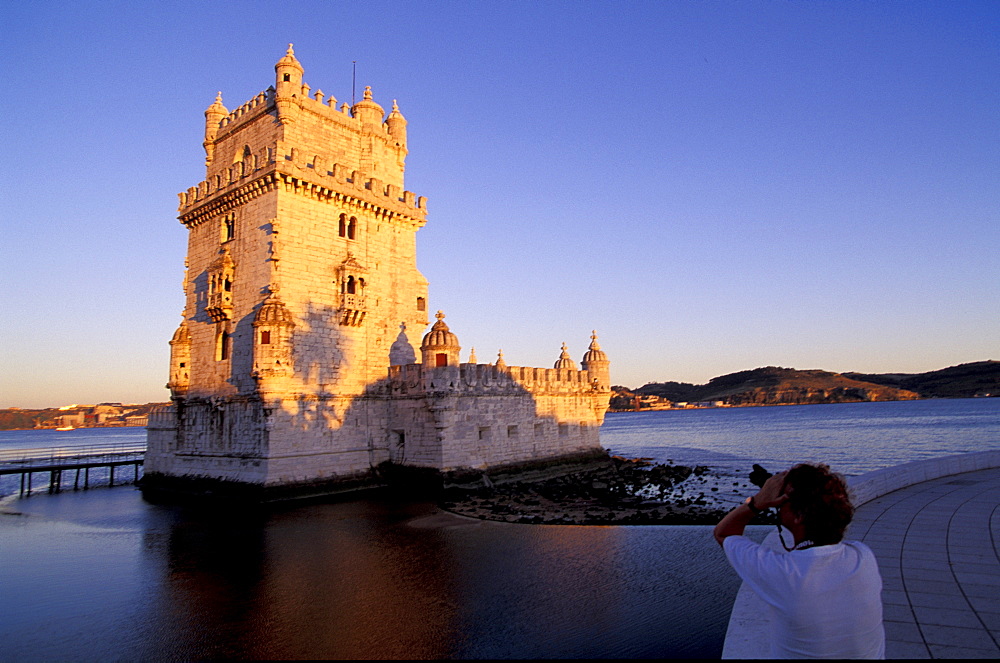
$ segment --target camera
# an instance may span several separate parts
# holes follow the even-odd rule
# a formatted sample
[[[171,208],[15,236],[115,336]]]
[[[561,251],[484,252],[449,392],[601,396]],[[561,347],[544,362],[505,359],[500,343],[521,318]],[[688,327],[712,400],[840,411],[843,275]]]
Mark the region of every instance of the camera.
[[[751,483],[759,487],[763,487],[764,484],[773,474],[769,472],[759,464],[753,464],[752,471],[749,475],[749,479]]]

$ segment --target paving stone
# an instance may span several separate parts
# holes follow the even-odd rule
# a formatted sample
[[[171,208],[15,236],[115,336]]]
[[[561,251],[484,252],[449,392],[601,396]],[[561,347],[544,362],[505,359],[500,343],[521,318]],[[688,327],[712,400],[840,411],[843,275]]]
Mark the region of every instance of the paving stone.
[[[915,622],[911,621],[895,621],[885,620],[884,625],[887,641],[891,640],[898,641],[923,644],[923,637]]]
[[[983,649],[930,644],[928,646],[932,653],[934,658],[943,659],[992,659],[996,657],[1000,651],[996,646],[991,649]]]
[[[967,606],[963,609],[957,609],[942,607],[933,607],[914,605],[913,610],[917,620],[922,625],[926,624],[972,628],[981,628],[981,623],[973,610]]]
[[[926,644],[906,641],[891,640],[887,640],[885,649],[886,659],[931,659],[931,654]]]
[[[920,623],[920,629],[927,644],[945,645],[955,647],[966,647],[978,649],[989,650],[996,647],[990,635],[981,628],[972,628],[958,627],[946,625],[926,624]]]

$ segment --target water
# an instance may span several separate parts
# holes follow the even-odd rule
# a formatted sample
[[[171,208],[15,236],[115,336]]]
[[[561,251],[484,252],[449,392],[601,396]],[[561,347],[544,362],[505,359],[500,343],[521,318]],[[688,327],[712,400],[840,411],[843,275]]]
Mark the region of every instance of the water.
[[[522,525],[474,521],[441,514],[434,506],[390,497],[270,508],[187,507],[149,504],[131,486],[5,499],[6,508],[22,515],[0,514],[0,660],[193,659],[226,658],[533,658],[718,657],[738,583],[706,527],[589,527]],[[800,460],[826,460],[843,472],[855,473],[913,459],[1000,446],[1000,399],[710,410],[609,415],[601,437],[612,452],[711,465],[728,473],[747,469],[752,460],[776,469]],[[0,448],[50,439],[50,444],[67,444],[65,433],[20,430],[0,436]],[[134,429],[81,430],[81,444],[102,443],[101,435],[142,434]]]
[[[916,460],[966,452],[1000,448],[1000,398],[983,398],[840,404],[684,410],[608,414],[601,432],[602,444],[613,453],[710,466],[724,473],[746,474],[755,462],[775,471],[799,462],[825,462],[837,471],[849,476]]]

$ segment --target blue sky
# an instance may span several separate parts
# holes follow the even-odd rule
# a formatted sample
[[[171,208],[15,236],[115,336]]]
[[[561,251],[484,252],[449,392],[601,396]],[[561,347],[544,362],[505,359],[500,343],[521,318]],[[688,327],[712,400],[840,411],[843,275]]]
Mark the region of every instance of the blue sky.
[[[612,382],[635,387],[650,381],[704,382],[717,375],[765,365],[867,372],[919,372],[999,356],[1000,286],[1000,2],[334,2],[69,2],[2,3],[0,52],[6,81],[0,254],[5,295],[0,406],[36,407],[86,402],[167,400],[168,341],[180,318],[186,232],[176,220],[176,194],[203,179],[203,112],[220,89],[230,109],[272,84],[274,64],[292,41],[311,87],[350,101],[352,60],[358,63],[358,90],[369,84],[385,108],[396,98],[410,125],[406,188],[429,198],[429,223],[418,235],[418,265],[430,282],[430,308],[444,310],[466,353],[472,345],[484,363],[501,347],[511,365],[550,366],[564,340],[579,361],[595,328],[612,362]]]

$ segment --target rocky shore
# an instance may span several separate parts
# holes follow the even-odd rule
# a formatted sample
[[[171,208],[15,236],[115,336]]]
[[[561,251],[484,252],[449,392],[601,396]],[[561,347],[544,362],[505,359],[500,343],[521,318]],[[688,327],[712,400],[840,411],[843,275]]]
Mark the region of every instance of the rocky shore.
[[[539,481],[492,484],[487,477],[480,488],[448,488],[441,497],[442,508],[453,513],[488,520],[519,523],[597,525],[714,525],[732,508],[755,489],[747,481],[716,475],[707,467],[652,463],[648,459],[611,458],[607,466]]]

